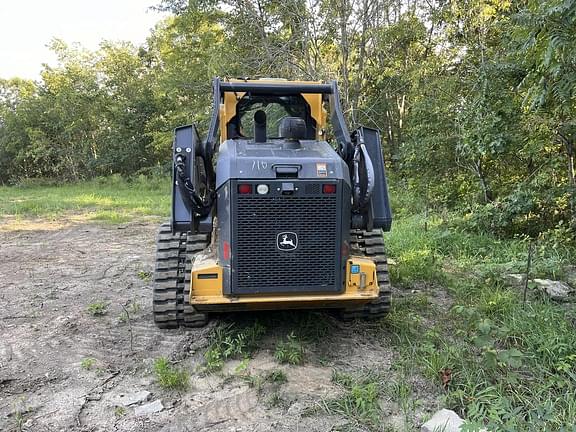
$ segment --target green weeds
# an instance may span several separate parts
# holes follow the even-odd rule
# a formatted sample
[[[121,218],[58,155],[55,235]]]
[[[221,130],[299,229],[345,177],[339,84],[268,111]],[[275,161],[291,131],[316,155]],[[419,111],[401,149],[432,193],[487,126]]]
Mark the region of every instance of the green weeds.
[[[400,356],[399,361],[402,369],[416,371],[445,391],[444,405],[462,413],[471,423],[493,430],[570,430],[576,411],[576,333],[574,329],[574,307],[559,305],[530,293],[527,304],[523,303],[521,290],[502,285],[503,275],[510,272],[525,272],[528,244],[524,239],[500,240],[487,235],[463,232],[450,226],[449,221],[431,218],[427,221],[418,216],[409,216],[398,222],[388,240],[389,251],[392,259],[391,274],[396,283],[408,287],[424,282],[434,285],[440,283],[450,295],[450,305],[420,294],[394,299],[391,313],[383,320],[381,328],[389,335]],[[532,276],[560,276],[575,253],[541,239],[537,244]],[[398,401],[410,401],[408,388],[399,380],[382,390]],[[357,407],[350,392],[347,402],[344,406]],[[363,416],[349,408],[353,415]]]
[[[81,368],[87,370],[91,370],[96,363],[96,359],[92,358],[84,358],[81,362],[80,364]]]
[[[285,372],[279,369],[277,369],[270,371],[266,376],[266,380],[273,383],[279,384],[283,384],[287,382],[288,380],[286,375]]]
[[[187,371],[174,367],[166,358],[162,357],[155,360],[154,365],[154,372],[158,382],[161,387],[168,390],[186,390],[189,386],[190,377]]]
[[[257,321],[246,327],[240,327],[232,324],[218,327],[213,331],[211,343],[205,354],[205,368],[210,372],[214,372],[222,369],[225,361],[232,358],[244,357],[245,358],[251,355],[256,348],[258,343],[262,336],[266,333],[266,328]]]
[[[275,353],[274,355],[276,360],[280,363],[285,363],[293,365],[299,365],[303,363],[304,359],[304,350],[303,346],[301,342],[294,333],[290,333],[284,341],[279,341],[276,347]]]
[[[114,410],[114,414],[116,418],[120,418],[126,415],[126,408],[121,406],[117,406]]]
[[[344,390],[344,394],[340,397],[323,401],[322,408],[329,414],[336,414],[341,415],[352,421],[362,424],[372,428],[380,424],[380,419],[382,415],[382,411],[379,402],[379,398],[382,394],[381,379],[379,375],[373,372],[365,373],[359,376],[354,376],[345,372],[334,371],[332,381]]]
[[[105,303],[101,301],[97,301],[92,303],[88,305],[87,310],[92,316],[102,316],[106,314],[107,312],[108,304]]]
[[[140,270],[137,274],[138,278],[145,282],[149,282],[151,280],[152,276],[152,272],[148,271]]]

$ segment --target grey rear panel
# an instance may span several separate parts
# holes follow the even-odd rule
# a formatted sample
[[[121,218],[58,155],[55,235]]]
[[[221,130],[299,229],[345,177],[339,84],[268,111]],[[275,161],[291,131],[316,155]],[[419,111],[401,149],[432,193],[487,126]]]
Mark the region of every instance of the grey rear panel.
[[[299,293],[334,293],[343,291],[345,266],[348,248],[350,212],[350,190],[348,172],[338,155],[325,143],[320,142],[300,150],[276,148],[270,145],[260,149],[228,141],[221,149],[217,167],[219,234],[219,262],[224,268],[224,293],[229,295]],[[251,185],[251,193],[243,194],[238,193],[238,184]],[[323,193],[323,184],[336,185],[336,193]],[[258,185],[268,185],[269,193],[261,195],[255,191]],[[279,170],[273,167],[289,167],[297,165],[297,170]],[[289,195],[282,192],[287,187],[294,190]],[[224,251],[225,243],[229,249],[228,254]],[[296,151],[302,157],[293,157]]]
[[[284,196],[280,190],[283,179],[265,182],[270,188],[270,193],[266,195],[232,193],[232,225],[231,294],[315,292],[340,292],[343,288],[341,267],[342,195],[342,182],[332,181],[337,187],[337,194],[322,194],[322,184],[315,180],[293,182],[296,189],[292,195]],[[237,190],[237,180],[232,180],[231,190]],[[263,182],[254,180],[254,188]],[[253,182],[240,181],[244,184]]]
[[[230,179],[270,179],[279,178],[278,170],[284,167],[296,167],[298,171],[297,178],[302,179],[333,178],[343,179],[350,186],[348,167],[327,142],[321,141],[301,141],[301,148],[289,148],[287,142],[280,140],[272,140],[266,143],[256,143],[246,140],[228,140],[221,145],[218,158],[216,176],[216,186],[217,190]],[[326,171],[321,170],[325,167]]]

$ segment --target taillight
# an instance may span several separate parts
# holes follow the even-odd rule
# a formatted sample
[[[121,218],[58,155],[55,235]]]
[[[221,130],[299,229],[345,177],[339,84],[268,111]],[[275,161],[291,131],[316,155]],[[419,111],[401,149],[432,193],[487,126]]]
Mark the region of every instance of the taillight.
[[[238,193],[243,194],[251,194],[252,192],[252,185],[250,184],[239,184],[238,187]]]
[[[336,193],[336,184],[323,184],[322,189],[323,193],[326,194],[332,194]]]

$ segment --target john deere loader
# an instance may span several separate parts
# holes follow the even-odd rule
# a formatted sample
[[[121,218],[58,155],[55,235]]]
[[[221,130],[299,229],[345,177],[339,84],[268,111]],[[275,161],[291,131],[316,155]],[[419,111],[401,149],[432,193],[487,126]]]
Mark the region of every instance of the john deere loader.
[[[389,309],[391,293],[382,231],[390,231],[392,219],[379,131],[361,126],[350,133],[343,116],[336,82],[298,82],[279,80],[224,80],[217,78],[213,81],[213,109],[207,139],[201,140],[194,124],[176,128],[173,146],[172,212],[170,222],[162,225],[158,235],[153,294],[153,313],[156,324],[162,328],[205,326],[211,313],[237,311],[334,308],[345,319],[382,317]]]

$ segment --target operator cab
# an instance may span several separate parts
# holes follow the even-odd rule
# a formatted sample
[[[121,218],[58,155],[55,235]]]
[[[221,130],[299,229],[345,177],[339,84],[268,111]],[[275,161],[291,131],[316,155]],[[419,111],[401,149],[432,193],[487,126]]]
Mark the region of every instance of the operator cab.
[[[252,139],[256,142],[285,138],[280,133],[280,127],[284,118],[300,118],[304,124],[304,135],[301,139],[313,140],[316,138],[317,124],[310,112],[310,107],[306,101],[301,95],[287,96],[254,96],[246,94],[238,100],[234,114],[227,124],[227,139]]]

